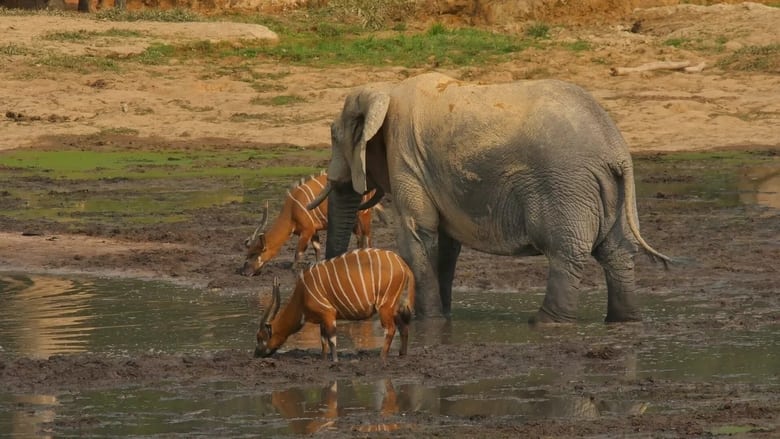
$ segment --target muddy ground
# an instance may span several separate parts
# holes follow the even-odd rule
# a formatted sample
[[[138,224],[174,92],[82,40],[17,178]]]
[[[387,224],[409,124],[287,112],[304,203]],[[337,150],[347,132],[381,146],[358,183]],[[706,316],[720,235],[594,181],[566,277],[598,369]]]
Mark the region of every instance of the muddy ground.
[[[659,193],[637,200],[643,235],[655,248],[680,260],[668,270],[637,257],[637,281],[641,295],[685,295],[725,311],[662,323],[652,321],[618,327],[605,336],[568,339],[552,336],[547,343],[444,345],[429,334],[430,342],[413,346],[408,357],[379,368],[375,350],[347,352],[338,366],[321,362],[314,352],[292,351],[263,361],[251,358],[251,338],[245,350],[218,351],[202,356],[183,354],[150,354],[116,358],[93,354],[55,356],[48,359],[16,358],[0,351],[0,387],[16,393],[68,392],[97,388],[233,380],[264,391],[288,388],[292,383],[323,384],[339,379],[377,379],[385,377],[434,385],[523,374],[535,369],[562,365],[597,371],[620,369],[641,343],[635,332],[689,336],[692,329],[716,338],[718,333],[780,325],[780,216],[776,208],[703,202],[695,197]],[[722,7],[642,10],[608,22],[574,24],[557,30],[553,40],[570,41],[582,38],[594,42],[594,52],[582,55],[554,47],[493,68],[447,71],[463,79],[497,82],[526,77],[556,77],[580,83],[596,95],[615,118],[635,153],[639,182],[688,181],[694,177],[678,169],[648,175],[655,154],[664,151],[741,148],[772,158],[780,151],[780,79],[776,73],[729,72],[713,67],[699,73],[653,72],[610,78],[607,67],[683,58],[713,66],[721,54],[680,50],[659,43],[670,36],[703,37],[725,34],[735,48],[752,42],[777,43],[778,9],[741,5]],[[281,143],[310,148],[326,148],[328,124],[348,89],[367,81],[396,81],[411,73],[406,69],[357,68],[324,70],[261,63],[253,68],[266,72],[285,70],[277,85],[307,98],[309,103],[268,110],[279,113],[274,121],[223,122],[230,114],[266,111],[248,104],[247,85],[238,78],[203,79],[201,66],[152,67],[106,77],[61,73],[20,80],[28,66],[5,63],[0,76],[0,110],[37,118],[0,120],[1,149],[26,148],[65,149],[116,146],[146,150],[197,148],[200,143],[229,148],[262,148]],[[235,273],[242,260],[241,240],[253,230],[245,212],[259,213],[260,207],[234,203],[201,210],[187,222],[164,223],[125,230],[107,225],[85,226],[73,234],[73,227],[46,220],[18,222],[0,214],[0,265],[1,269],[166,279],[223,294],[242,294],[267,288],[273,273],[292,283],[290,245],[261,277],[245,278]],[[675,400],[680,412],[656,412],[589,419],[546,418],[523,424],[496,418],[465,419],[455,424],[408,413],[412,426],[392,433],[398,436],[505,437],[703,437],[719,426],[753,426],[750,437],[776,437],[780,429],[780,397],[775,383],[741,384],[691,380],[629,379],[612,382],[574,381],[556,384],[570,394],[592,398],[616,392],[636,393],[651,405]],[[543,287],[547,275],[544,258],[504,258],[463,250],[456,277],[456,287],[525,291]],[[0,17],[0,30],[13,31],[19,44],[61,44],[69,50],[84,50],[80,45],[36,40],[36,20],[58,20],[61,27],[88,28],[105,24],[67,17]],[[588,267],[582,288],[604,288],[603,276],[594,261]],[[375,246],[394,249],[392,224],[376,227]],[[14,189],[30,187],[68,190],[68,182],[19,180]],[[105,130],[111,126],[134,127],[131,135]],[[640,17],[644,32],[625,32]],[[87,418],[58,421],[72,424],[96,422]],[[348,426],[330,434],[349,434]]]

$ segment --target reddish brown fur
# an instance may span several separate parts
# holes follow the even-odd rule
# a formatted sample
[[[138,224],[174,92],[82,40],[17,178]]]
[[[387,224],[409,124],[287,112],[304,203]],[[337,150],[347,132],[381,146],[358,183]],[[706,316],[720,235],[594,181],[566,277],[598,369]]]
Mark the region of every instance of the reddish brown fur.
[[[317,176],[307,179],[291,189],[287,195],[280,213],[269,229],[250,238],[247,243],[247,251],[245,261],[241,273],[246,276],[252,276],[258,274],[263,265],[277,255],[281,248],[293,234],[299,236],[294,259],[295,265],[301,261],[311,241],[315,251],[315,260],[319,260],[321,255],[318,232],[327,228],[327,221],[328,205],[326,199],[316,208],[309,211],[305,208],[321,191],[327,180],[327,175],[323,173]],[[358,247],[363,248],[370,247],[371,223],[372,216],[371,209],[366,209],[358,212],[357,219],[353,232],[358,237]],[[374,191],[364,196],[364,201],[368,200]],[[375,207],[381,210],[381,204]]]
[[[403,260],[396,254],[390,251],[377,249],[358,249],[338,257],[321,262],[301,272],[289,302],[281,311],[277,313],[280,296],[278,285],[275,285],[272,307],[277,307],[270,317],[270,323],[266,323],[269,316],[267,312],[257,335],[256,355],[263,356],[271,355],[294,333],[300,330],[305,322],[319,324],[321,329],[322,353],[325,359],[329,347],[332,360],[337,362],[336,345],[336,319],[359,320],[367,319],[377,312],[385,332],[385,339],[381,354],[381,358],[384,364],[397,327],[401,334],[400,355],[406,355],[408,344],[408,325],[414,305],[415,286],[412,272]],[[407,303],[400,303],[403,290],[407,291]]]

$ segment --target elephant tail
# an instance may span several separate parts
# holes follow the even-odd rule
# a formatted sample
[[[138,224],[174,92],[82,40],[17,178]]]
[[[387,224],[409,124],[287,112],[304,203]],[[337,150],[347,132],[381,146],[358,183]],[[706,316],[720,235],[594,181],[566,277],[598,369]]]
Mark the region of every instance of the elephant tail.
[[[665,268],[668,269],[668,264],[672,262],[671,258],[657,251],[648,244],[642,237],[639,230],[638,219],[638,215],[636,207],[636,200],[635,183],[633,171],[633,167],[629,161],[622,161],[611,167],[615,175],[622,179],[624,194],[624,204],[625,214],[630,231],[644,251],[650,256],[653,261],[659,260],[663,263]]]

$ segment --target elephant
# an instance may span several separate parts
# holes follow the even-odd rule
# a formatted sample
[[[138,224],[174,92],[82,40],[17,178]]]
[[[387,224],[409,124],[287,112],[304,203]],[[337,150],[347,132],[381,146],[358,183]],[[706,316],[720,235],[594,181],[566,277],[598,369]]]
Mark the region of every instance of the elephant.
[[[425,73],[394,84],[370,84],[356,89],[347,95],[342,111],[331,124],[332,155],[328,167],[328,183],[309,208],[329,199],[326,259],[346,252],[357,209],[365,209],[389,193],[398,216],[397,249],[416,277],[418,296],[415,312],[419,316],[450,317],[453,277],[462,245],[488,254],[522,256],[545,255],[549,262],[547,285],[542,307],[528,320],[533,323],[575,322],[579,284],[589,254],[604,268],[608,299],[605,322],[640,321],[641,315],[636,303],[634,258],[639,246],[654,260],[661,260],[665,267],[671,259],[652,248],[639,233],[633,166],[627,144],[612,119],[590,94],[575,84],[553,79],[532,80],[486,85],[469,84],[439,73]],[[376,196],[361,204],[361,195],[376,188]]]

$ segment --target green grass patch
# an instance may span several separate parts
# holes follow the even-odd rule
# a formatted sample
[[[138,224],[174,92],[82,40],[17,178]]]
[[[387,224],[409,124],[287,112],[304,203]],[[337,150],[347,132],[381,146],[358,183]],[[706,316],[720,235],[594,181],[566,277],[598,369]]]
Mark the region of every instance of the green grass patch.
[[[397,33],[387,36],[379,36],[367,33],[360,36],[342,35],[326,38],[321,37],[312,31],[288,36],[275,44],[264,42],[244,42],[242,46],[229,43],[214,43],[203,41],[179,45],[153,44],[142,53],[129,59],[146,64],[165,64],[173,60],[203,60],[236,57],[251,60],[258,58],[270,58],[284,63],[299,64],[321,67],[333,65],[370,65],[374,66],[393,65],[408,67],[421,67],[432,63],[450,66],[472,66],[508,60],[511,54],[521,51],[530,45],[528,41],[508,35],[495,33],[473,28],[450,29],[440,25],[434,25],[426,32],[413,34]]]
[[[263,199],[283,199],[287,187],[301,177],[319,173],[317,165],[325,162],[330,153],[329,149],[303,149],[281,146],[260,151],[253,149],[187,151],[178,149],[163,151],[129,151],[121,149],[100,151],[71,150],[49,151],[19,150],[0,152],[0,184],[4,205],[2,215],[19,220],[44,219],[67,224],[74,228],[86,223],[103,223],[111,227],[124,227],[162,221],[169,222],[185,220],[200,209],[235,203],[260,204]]]
[[[418,67],[429,65],[434,62],[440,65],[461,66],[478,65],[506,60],[510,54],[521,51],[530,46],[528,42],[509,35],[499,34],[473,28],[449,29],[440,24],[435,24],[425,32],[407,35],[403,33],[387,36],[368,35],[355,38],[313,39],[283,40],[278,45],[256,47],[254,55],[264,54],[285,62],[319,66],[348,64],[379,65],[398,65],[406,67]]]
[[[134,38],[143,37],[143,33],[128,29],[123,29],[113,28],[108,30],[99,32],[82,30],[73,31],[50,32],[42,36],[43,39],[53,41],[59,41],[88,42],[93,41],[97,38],[105,37],[114,38]]]
[[[541,22],[531,24],[526,30],[525,33],[528,37],[538,39],[550,39],[550,27],[548,24]]]
[[[26,55],[31,52],[26,48],[12,43],[10,44],[0,45],[0,56],[17,56]]]
[[[239,113],[234,113],[229,116],[229,121],[238,123],[252,121],[267,120],[269,121],[273,119],[273,115],[266,113],[246,113],[243,112]]]
[[[277,84],[269,82],[254,82],[250,85],[254,90],[260,93],[272,92],[273,91],[284,91],[287,87],[281,84]],[[256,103],[254,101],[254,97],[252,103]]]
[[[160,65],[168,63],[173,58],[177,51],[177,49],[173,46],[168,44],[154,43],[145,49],[143,53],[142,53],[133,58],[142,64],[153,65]]]
[[[217,43],[213,43],[207,40],[203,40],[177,45],[162,43],[153,43],[140,54],[133,57],[127,58],[148,65],[165,65],[175,59],[184,61],[191,60],[203,60],[224,58],[230,56],[245,56],[240,49],[236,49],[232,43],[225,42]]]
[[[722,58],[718,62],[718,66],[726,70],[737,71],[745,71],[771,73],[780,73],[780,44],[772,44],[761,46],[750,46],[744,47]]]
[[[82,73],[89,73],[97,71],[119,71],[119,64],[114,60],[110,58],[91,56],[93,55],[76,55],[54,54],[49,54],[36,58],[32,63],[36,66],[42,66],[51,69],[57,69],[70,70]]]
[[[122,127],[112,127],[110,128],[105,128],[100,130],[99,135],[131,136],[136,136],[140,133],[136,128]]]
[[[85,30],[79,30],[77,31],[50,32],[42,36],[43,39],[53,41],[78,41],[89,40],[94,36],[94,32],[89,32]]]
[[[306,99],[300,96],[294,95],[279,95],[271,98],[267,98],[257,97],[251,99],[250,103],[256,105],[263,105],[282,106],[295,104],[302,103],[306,102]]]
[[[592,48],[591,44],[587,41],[578,39],[576,41],[568,43],[564,43],[563,46],[565,49],[575,52],[581,52],[591,50]]]
[[[123,38],[139,38],[144,37],[144,33],[135,30],[127,29],[112,28],[105,31],[99,32],[95,32],[95,36],[100,37]]]
[[[681,38],[671,38],[671,39],[664,40],[663,45],[678,48],[680,48],[688,44],[689,44],[690,40],[689,39]]]
[[[26,16],[33,15],[54,16],[58,16],[73,15],[70,12],[58,9],[36,9],[14,8],[6,8],[0,5],[0,16]]]
[[[313,168],[292,169],[282,170],[272,168],[255,170],[252,164],[256,162],[284,156],[295,155],[296,151],[259,153],[253,150],[236,151],[227,153],[211,151],[188,152],[182,151],[158,152],[110,151],[44,151],[19,150],[0,154],[0,167],[19,176],[45,175],[49,178],[73,180],[127,179],[174,178],[203,176],[204,177],[257,176],[295,175],[304,171],[313,172]],[[327,156],[328,151],[307,152],[314,157]]]
[[[663,41],[663,46],[673,47],[679,49],[693,50],[708,53],[722,53],[725,49],[725,43],[729,40],[724,36],[717,36],[719,37],[703,39],[703,38],[692,39],[688,38],[671,38]]]
[[[102,10],[94,14],[93,17],[98,20],[127,22],[138,21],[178,22],[192,22],[205,21],[202,16],[190,10],[182,8],[176,8],[164,10],[160,9],[124,10],[112,8]]]

